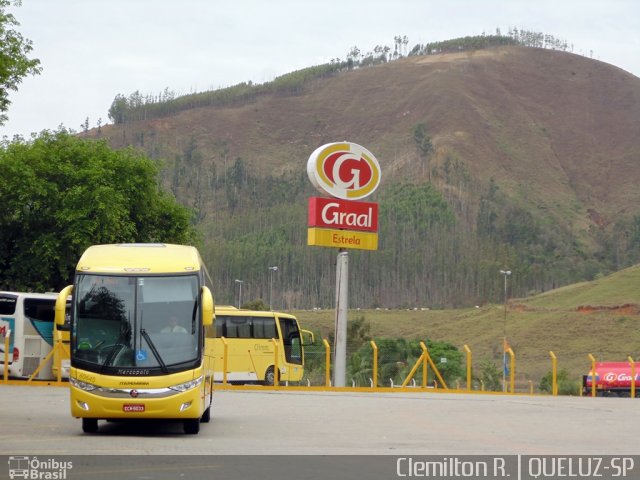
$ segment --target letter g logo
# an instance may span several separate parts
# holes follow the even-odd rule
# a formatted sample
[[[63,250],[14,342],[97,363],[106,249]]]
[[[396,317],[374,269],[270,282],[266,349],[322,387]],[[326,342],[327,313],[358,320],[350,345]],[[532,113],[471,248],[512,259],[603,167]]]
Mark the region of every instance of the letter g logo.
[[[309,158],[307,165],[307,172],[311,182],[316,188],[322,192],[338,198],[349,200],[361,199],[373,193],[380,183],[381,171],[377,160],[370,151],[359,145],[347,142],[325,144],[314,151]]]

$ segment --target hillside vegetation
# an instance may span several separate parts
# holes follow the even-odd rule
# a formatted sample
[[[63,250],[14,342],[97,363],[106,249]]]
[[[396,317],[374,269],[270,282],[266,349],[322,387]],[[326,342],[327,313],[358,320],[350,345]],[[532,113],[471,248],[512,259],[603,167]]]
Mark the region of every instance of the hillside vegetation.
[[[504,305],[491,304],[481,307],[450,310],[349,310],[350,321],[363,317],[370,327],[372,339],[393,338],[446,341],[454,345],[462,352],[465,344],[472,350],[474,375],[479,376],[483,361],[490,360],[501,371],[502,359],[502,340],[505,327],[509,343],[516,355],[516,375],[519,389],[528,391],[530,379],[536,388],[545,374],[551,370],[550,350],[558,357],[558,368],[567,370],[571,379],[577,383],[590,366],[588,354],[593,354],[598,361],[626,361],[628,356],[640,360],[640,304],[637,299],[640,288],[640,266],[634,266],[600,279],[564,287],[525,299],[509,300],[505,324]],[[314,330],[324,339],[333,336],[335,311],[331,310],[315,311],[294,311],[303,327]]]
[[[268,299],[271,265],[280,267],[272,282],[286,308],[330,307],[334,301],[335,250],[306,246],[306,201],[315,193],[306,177],[306,159],[318,145],[344,139],[364,145],[376,155],[382,167],[383,182],[371,200],[380,203],[380,246],[377,252],[351,252],[350,304],[362,308],[482,306],[500,301],[502,294],[501,268],[510,268],[513,296],[524,297],[607,274],[640,261],[640,189],[640,79],[610,65],[564,51],[507,44],[482,46],[472,40],[419,46],[414,55],[396,55],[378,50],[378,55],[357,57],[298,72],[265,86],[246,85],[212,94],[210,104],[201,97],[172,98],[152,108],[182,105],[174,110],[151,114],[143,100],[134,117],[84,133],[89,137],[106,137],[116,147],[132,145],[143,149],[161,165],[163,186],[192,210],[203,240],[201,247],[222,303],[234,303],[238,295],[236,279],[244,280],[244,297]],[[533,36],[531,45],[545,46],[546,39]]]

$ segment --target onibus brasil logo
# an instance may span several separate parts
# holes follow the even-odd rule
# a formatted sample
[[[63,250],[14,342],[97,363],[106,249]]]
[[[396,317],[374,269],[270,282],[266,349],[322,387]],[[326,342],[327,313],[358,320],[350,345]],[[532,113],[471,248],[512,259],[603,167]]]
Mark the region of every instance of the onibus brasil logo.
[[[311,182],[317,189],[334,197],[349,200],[355,200],[363,198],[371,194],[380,185],[381,171],[377,160],[372,153],[365,148],[357,144],[348,142],[339,142],[324,145],[316,149],[309,158],[307,165],[307,172]]]
[[[67,479],[67,471],[73,468],[72,461],[59,461],[51,458],[43,459],[38,459],[38,457],[20,456],[8,456],[9,479],[20,478],[38,480],[63,480]]]

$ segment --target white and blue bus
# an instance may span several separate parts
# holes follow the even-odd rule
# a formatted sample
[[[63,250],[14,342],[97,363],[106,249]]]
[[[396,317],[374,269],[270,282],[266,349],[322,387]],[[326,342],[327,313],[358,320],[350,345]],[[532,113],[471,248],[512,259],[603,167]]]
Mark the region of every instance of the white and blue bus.
[[[54,340],[54,328],[56,293],[29,293],[0,291],[0,375],[4,372],[6,356],[8,361],[8,376],[14,378],[30,378],[52,350]],[[53,361],[48,361],[38,373],[37,379],[48,380],[56,378],[52,369]],[[8,355],[5,355],[5,338],[9,334]]]

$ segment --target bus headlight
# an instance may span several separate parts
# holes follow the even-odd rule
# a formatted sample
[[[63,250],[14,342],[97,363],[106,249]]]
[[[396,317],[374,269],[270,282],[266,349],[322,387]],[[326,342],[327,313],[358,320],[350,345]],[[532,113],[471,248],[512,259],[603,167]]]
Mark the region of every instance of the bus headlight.
[[[73,386],[79,389],[86,391],[91,391],[95,390],[98,386],[78,380],[74,378],[69,378],[69,383]]]
[[[184,392],[197,387],[201,384],[203,380],[203,379],[202,375],[196,379],[180,384],[172,386],[169,386],[170,389],[176,391],[180,392]]]

